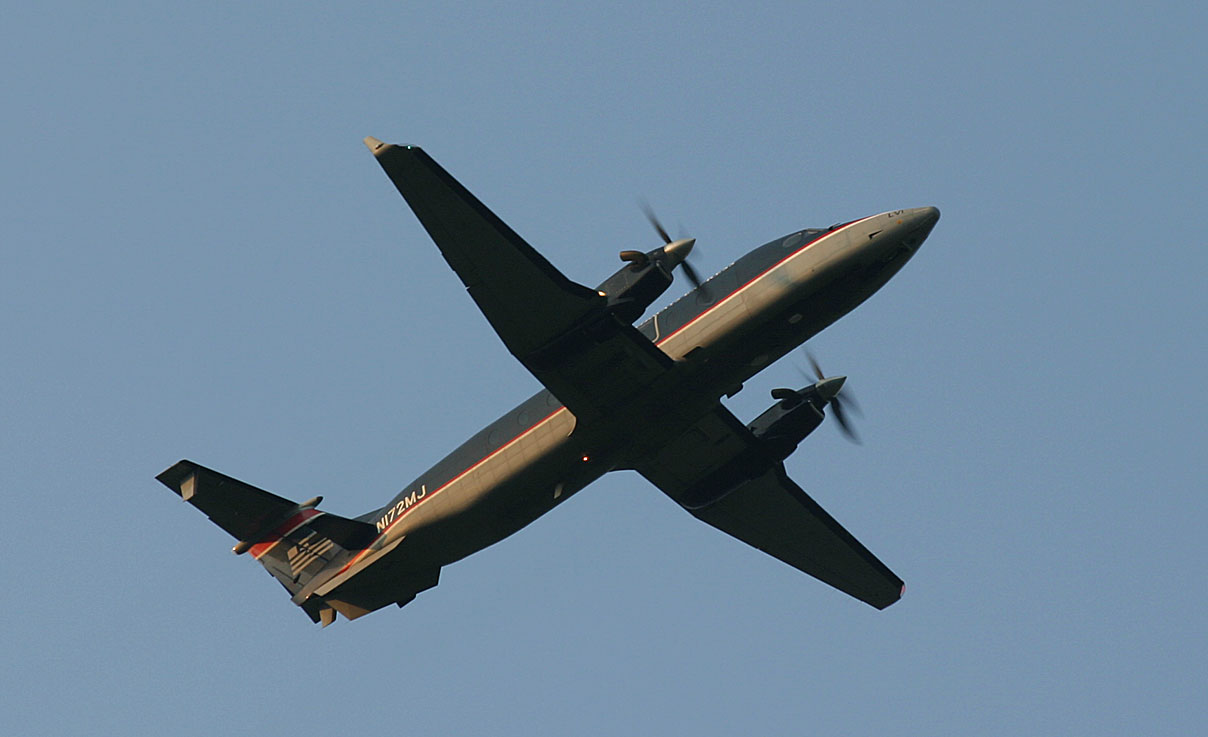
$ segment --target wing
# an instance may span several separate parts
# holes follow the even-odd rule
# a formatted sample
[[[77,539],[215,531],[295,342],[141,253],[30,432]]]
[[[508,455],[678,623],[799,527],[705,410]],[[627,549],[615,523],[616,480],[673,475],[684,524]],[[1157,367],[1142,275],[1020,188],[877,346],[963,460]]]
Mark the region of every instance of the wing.
[[[655,456],[637,468],[639,472],[699,519],[876,608],[883,609],[901,598],[904,586],[902,581],[788,477],[782,463],[766,460],[755,437],[727,410],[720,407],[658,452]]]
[[[631,326],[616,319],[605,309],[606,299],[597,292],[568,279],[417,146],[388,145],[371,137],[364,140],[509,350],[580,419],[608,412],[609,408],[654,380],[671,366],[671,359]]]

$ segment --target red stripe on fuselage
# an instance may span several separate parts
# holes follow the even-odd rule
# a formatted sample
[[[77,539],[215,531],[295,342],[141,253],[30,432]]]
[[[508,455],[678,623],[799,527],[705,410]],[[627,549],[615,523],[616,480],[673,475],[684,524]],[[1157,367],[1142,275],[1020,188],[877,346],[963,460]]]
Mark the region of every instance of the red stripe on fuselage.
[[[410,506],[402,510],[379,534],[370,544],[370,547],[379,540],[410,511],[448,487],[494,457],[531,432],[535,430],[560,412],[565,411],[566,407],[560,407],[549,414],[480,460],[458,474],[433,491],[427,493]],[[346,564],[336,575],[341,574],[371,551],[368,547]]]
[[[706,309],[669,335],[657,342],[655,346],[661,346],[672,338],[691,326],[784,263],[798,255],[808,248],[853,225],[874,216],[870,216],[845,223],[805,243]],[[510,446],[523,437],[551,419],[560,412],[565,411],[566,407],[560,407],[489,454],[433,491],[427,493],[414,504],[404,510],[388,525],[379,534],[370,545],[378,541],[407,514]],[[366,548],[345,565],[336,575],[342,574],[371,551]]]
[[[685,330],[728,301],[783,264],[801,253],[808,248],[845,229],[850,226],[875,216],[869,216],[837,226],[832,230],[824,233],[813,240],[809,241],[751,279],[711,306],[664,338],[658,341],[656,345],[661,346],[672,338]]]

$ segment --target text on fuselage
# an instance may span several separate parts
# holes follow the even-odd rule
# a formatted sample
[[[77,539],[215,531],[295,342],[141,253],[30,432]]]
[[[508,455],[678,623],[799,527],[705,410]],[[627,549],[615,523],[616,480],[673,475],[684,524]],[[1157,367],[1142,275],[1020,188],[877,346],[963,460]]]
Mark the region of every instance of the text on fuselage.
[[[426,486],[421,486],[421,490],[413,491],[409,494],[399,499],[376,523],[376,528],[379,533],[388,527],[411,507],[419,502],[426,494]]]

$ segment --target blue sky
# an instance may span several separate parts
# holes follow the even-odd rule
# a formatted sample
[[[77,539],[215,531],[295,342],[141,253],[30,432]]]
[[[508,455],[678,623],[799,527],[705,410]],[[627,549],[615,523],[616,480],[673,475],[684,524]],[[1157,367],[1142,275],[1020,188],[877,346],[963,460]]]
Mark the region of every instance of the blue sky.
[[[640,2],[587,9],[527,3],[210,5],[187,8],[121,1],[106,5],[53,2],[6,9],[0,43],[6,111],[0,121],[4,269],[0,269],[0,483],[6,506],[0,723],[15,735],[289,733],[296,730],[404,734],[1190,734],[1204,730],[1205,594],[1205,316],[1206,13],[1198,4],[1028,3],[1005,5],[875,3],[845,8],[765,2],[738,10]],[[320,630],[250,561],[230,555],[227,536],[152,479],[184,456],[297,500],[322,493],[326,510],[353,516],[383,503],[408,480],[538,387],[501,345],[361,142],[363,135],[421,145],[572,279],[595,285],[618,267],[617,251],[658,245],[636,202],[646,197],[667,223],[698,238],[697,266],[711,274],[756,245],[790,232],[896,208],[937,205],[944,215],[922,251],[882,292],[811,342],[827,371],[846,374],[865,411],[858,448],[824,425],[789,461],[790,474],[909,583],[904,601],[877,613],[695,521],[633,473],[610,475],[510,539],[443,571],[441,585],[407,606]],[[748,420],[767,406],[769,388],[800,381],[789,358],[763,372],[728,406]]]

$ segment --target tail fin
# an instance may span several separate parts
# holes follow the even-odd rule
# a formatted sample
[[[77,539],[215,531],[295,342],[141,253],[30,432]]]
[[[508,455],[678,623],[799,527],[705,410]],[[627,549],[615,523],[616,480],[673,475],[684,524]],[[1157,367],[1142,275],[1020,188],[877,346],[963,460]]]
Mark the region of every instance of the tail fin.
[[[366,547],[378,534],[374,525],[322,512],[315,508],[323,498],[318,497],[299,504],[186,460],[182,460],[157,476],[159,481],[206,514],[211,520],[238,540],[233,550],[237,555],[248,551],[294,596],[319,574],[347,561],[358,551]],[[336,613],[321,600],[312,598],[300,604],[313,621],[329,625]]]

